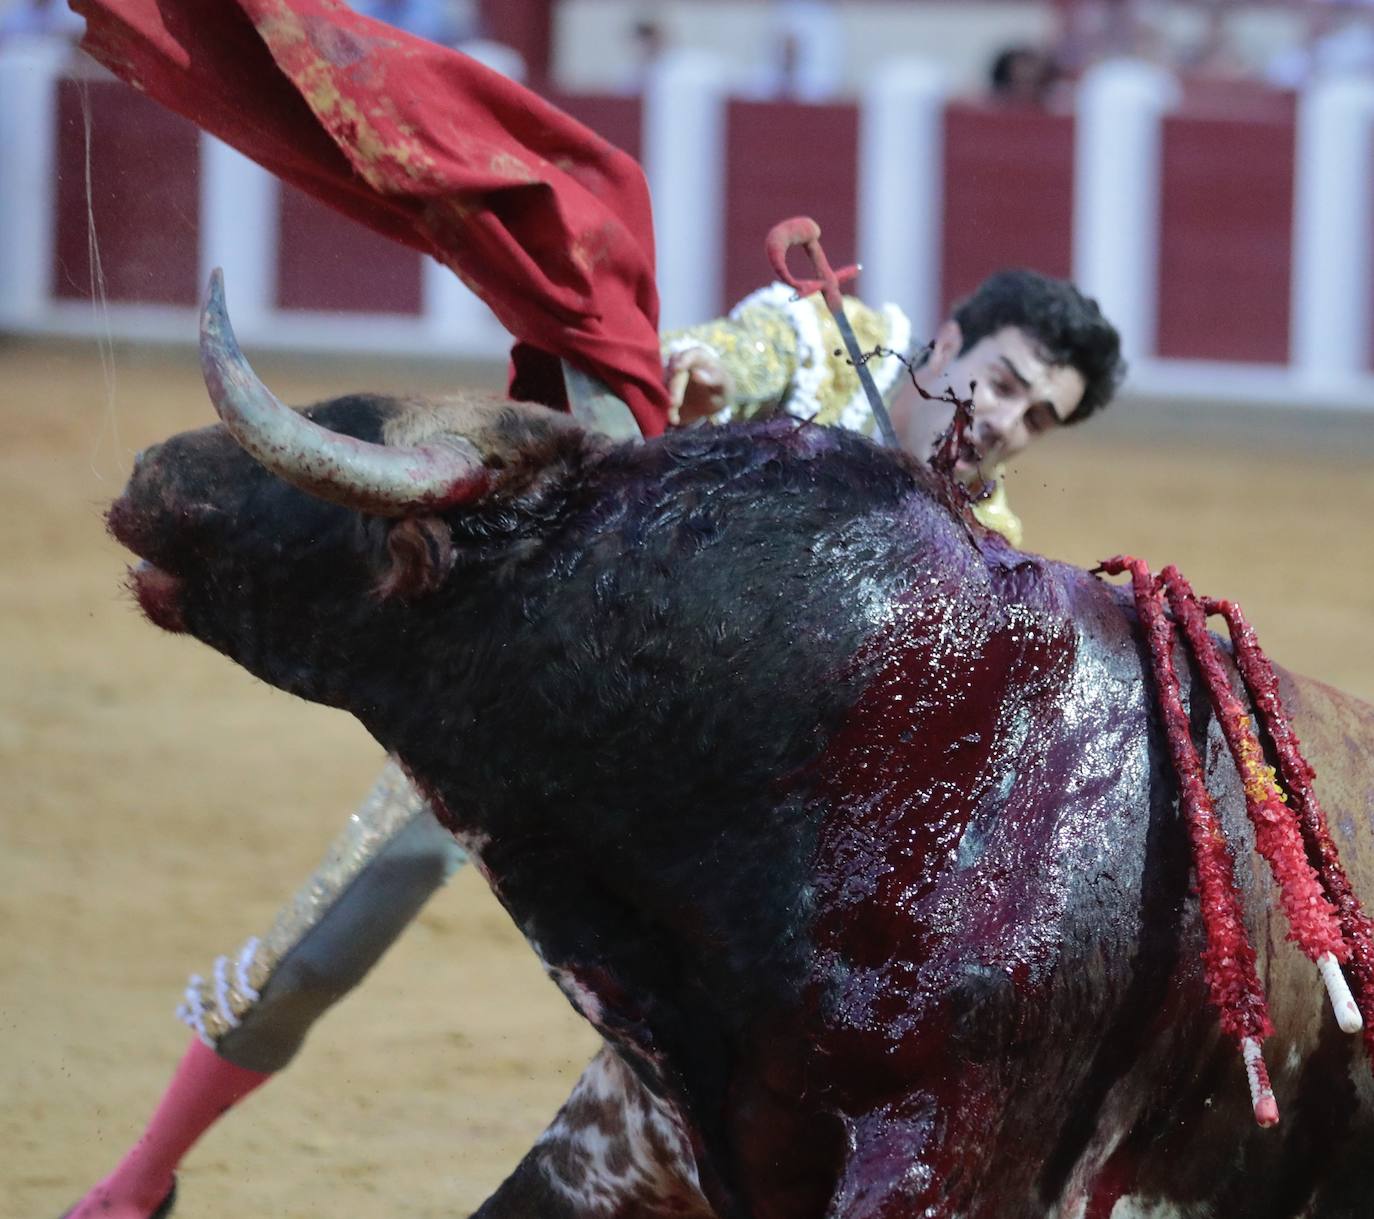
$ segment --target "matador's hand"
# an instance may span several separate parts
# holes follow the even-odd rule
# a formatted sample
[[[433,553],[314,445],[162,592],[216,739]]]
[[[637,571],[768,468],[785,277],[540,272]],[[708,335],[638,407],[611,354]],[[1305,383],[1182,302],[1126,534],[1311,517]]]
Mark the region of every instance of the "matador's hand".
[[[670,418],[675,425],[686,425],[715,413],[731,403],[736,395],[733,379],[714,353],[705,347],[691,347],[671,354],[668,359],[665,374],[672,406]]]

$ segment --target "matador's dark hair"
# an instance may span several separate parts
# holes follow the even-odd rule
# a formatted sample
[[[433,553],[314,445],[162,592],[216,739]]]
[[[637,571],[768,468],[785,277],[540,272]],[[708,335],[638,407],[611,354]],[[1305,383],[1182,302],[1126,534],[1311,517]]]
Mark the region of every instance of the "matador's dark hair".
[[[1067,423],[1079,423],[1106,405],[1112,399],[1127,370],[1120,351],[1120,335],[1103,315],[1096,301],[1083,295],[1072,283],[1025,269],[1009,269],[995,273],[982,282],[973,293],[955,306],[951,315],[961,328],[963,353],[981,339],[1011,325],[1025,331],[1049,363],[1074,367],[1085,380],[1084,395]]]

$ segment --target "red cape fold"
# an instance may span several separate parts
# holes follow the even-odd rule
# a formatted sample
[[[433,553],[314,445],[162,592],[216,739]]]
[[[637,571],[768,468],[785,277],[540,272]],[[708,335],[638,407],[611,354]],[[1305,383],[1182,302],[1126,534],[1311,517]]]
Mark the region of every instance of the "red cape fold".
[[[646,436],[662,433],[669,413],[661,366],[650,199],[641,167],[631,158],[538,96],[464,55],[357,14],[336,0],[71,0],[88,23],[83,48],[124,80],[340,212],[449,266],[486,302],[518,342],[512,352],[512,391],[517,397],[565,406],[559,358],[567,359],[603,381],[629,405]]]

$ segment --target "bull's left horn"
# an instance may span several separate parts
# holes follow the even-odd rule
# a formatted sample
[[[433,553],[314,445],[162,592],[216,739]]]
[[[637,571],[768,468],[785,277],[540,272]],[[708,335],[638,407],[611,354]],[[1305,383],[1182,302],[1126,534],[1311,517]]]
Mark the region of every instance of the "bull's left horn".
[[[259,463],[299,489],[323,499],[369,513],[394,517],[419,515],[473,499],[488,487],[491,476],[473,445],[459,436],[446,436],[420,446],[393,447],[371,443],[330,431],[283,404],[259,380],[240,350],[228,318],[224,297],[222,272],[217,268],[211,275],[208,297],[201,316],[200,358],[207,389],[218,414],[238,443]]]

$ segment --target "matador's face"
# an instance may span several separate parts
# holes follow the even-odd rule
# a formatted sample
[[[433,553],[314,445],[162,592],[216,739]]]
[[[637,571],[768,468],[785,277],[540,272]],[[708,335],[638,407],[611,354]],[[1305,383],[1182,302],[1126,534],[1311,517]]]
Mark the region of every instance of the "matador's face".
[[[940,395],[947,389],[974,402],[974,438],[982,455],[981,469],[990,469],[1025,449],[1035,438],[1068,421],[1081,402],[1085,388],[1084,377],[1074,366],[1048,363],[1029,334],[1011,325],[986,336],[961,353],[962,338],[957,323],[950,321],[942,326],[931,355],[920,371],[919,381],[928,394]],[[950,409],[945,403],[927,401],[910,394],[894,408],[894,417],[905,448],[922,459],[927,458],[936,439],[949,422]],[[971,479],[978,469],[970,465],[959,472]]]

